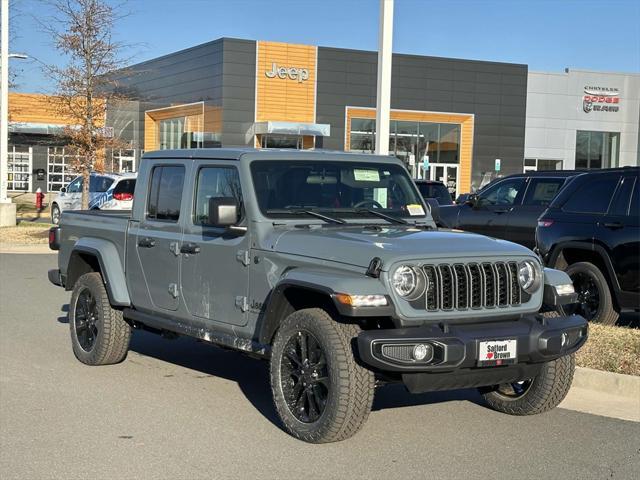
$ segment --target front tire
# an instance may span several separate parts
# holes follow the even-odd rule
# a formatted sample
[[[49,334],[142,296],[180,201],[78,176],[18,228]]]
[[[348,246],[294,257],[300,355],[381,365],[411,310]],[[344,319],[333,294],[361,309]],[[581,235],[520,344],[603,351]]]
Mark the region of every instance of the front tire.
[[[128,351],[131,334],[131,326],[124,320],[122,312],[111,307],[101,274],[96,272],[92,272],[82,275],[75,283],[69,306],[69,320],[71,339],[73,351],[78,360],[88,365],[106,365],[120,363],[125,359]]]
[[[328,443],[346,439],[357,433],[367,420],[373,401],[375,386],[374,374],[357,363],[352,348],[352,341],[360,330],[356,325],[338,323],[323,309],[313,308],[296,311],[289,315],[282,323],[275,336],[272,350],[270,370],[271,386],[275,407],[286,431],[296,438],[311,443]]]
[[[490,408],[500,412],[519,416],[539,414],[550,410],[559,405],[566,396],[571,386],[575,369],[575,356],[571,354],[544,364],[539,374],[532,379],[480,389],[481,394]]]
[[[593,264],[588,262],[579,262],[570,265],[566,270],[566,272],[572,280],[575,290],[578,295],[578,303],[562,306],[561,310],[564,315],[578,314],[584,317],[587,321],[607,325],[615,325],[618,318],[618,314],[615,310],[611,293],[608,283],[600,269]]]

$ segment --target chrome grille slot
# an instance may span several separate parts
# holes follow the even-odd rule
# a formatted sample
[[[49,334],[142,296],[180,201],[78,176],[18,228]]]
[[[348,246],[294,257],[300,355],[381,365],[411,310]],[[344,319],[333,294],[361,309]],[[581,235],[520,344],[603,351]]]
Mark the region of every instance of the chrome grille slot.
[[[428,284],[424,297],[425,307],[427,311],[443,311],[505,307],[520,305],[523,299],[517,276],[518,270],[517,261],[506,262],[484,263],[423,265],[422,269]]]

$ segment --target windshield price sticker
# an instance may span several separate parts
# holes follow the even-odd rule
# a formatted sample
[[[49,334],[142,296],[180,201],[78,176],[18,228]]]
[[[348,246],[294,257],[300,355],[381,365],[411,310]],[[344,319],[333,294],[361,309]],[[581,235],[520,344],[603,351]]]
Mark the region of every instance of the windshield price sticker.
[[[508,339],[506,340],[501,340],[483,341],[479,342],[478,355],[478,364],[484,366],[496,366],[516,363],[517,357],[517,339]]]
[[[360,181],[379,182],[380,180],[380,176],[378,170],[354,169],[354,177],[356,181]]]
[[[425,214],[424,210],[422,206],[418,204],[410,204],[408,205],[407,206],[407,210],[410,216],[424,216]]]

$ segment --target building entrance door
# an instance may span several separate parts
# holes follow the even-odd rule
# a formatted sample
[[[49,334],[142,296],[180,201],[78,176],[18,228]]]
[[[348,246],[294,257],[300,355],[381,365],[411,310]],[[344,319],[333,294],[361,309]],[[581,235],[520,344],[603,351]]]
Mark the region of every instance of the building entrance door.
[[[457,188],[458,182],[458,171],[459,173],[458,165],[444,164],[431,164],[429,170],[429,179],[435,181],[439,181],[445,184],[453,198],[455,199],[458,194]]]

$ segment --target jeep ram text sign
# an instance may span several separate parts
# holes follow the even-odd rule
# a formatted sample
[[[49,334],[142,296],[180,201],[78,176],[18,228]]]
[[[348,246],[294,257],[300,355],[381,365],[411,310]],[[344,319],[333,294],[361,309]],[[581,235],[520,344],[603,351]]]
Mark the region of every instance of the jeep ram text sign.
[[[618,88],[612,87],[584,86],[583,106],[583,110],[586,114],[592,111],[611,112],[619,112],[619,107],[620,99],[619,95],[620,93]]]
[[[271,63],[271,69],[265,72],[265,76],[269,78],[279,78],[283,79],[288,78],[296,81],[300,83],[309,79],[309,70],[305,68],[295,67],[290,67],[278,66],[276,62]]]

